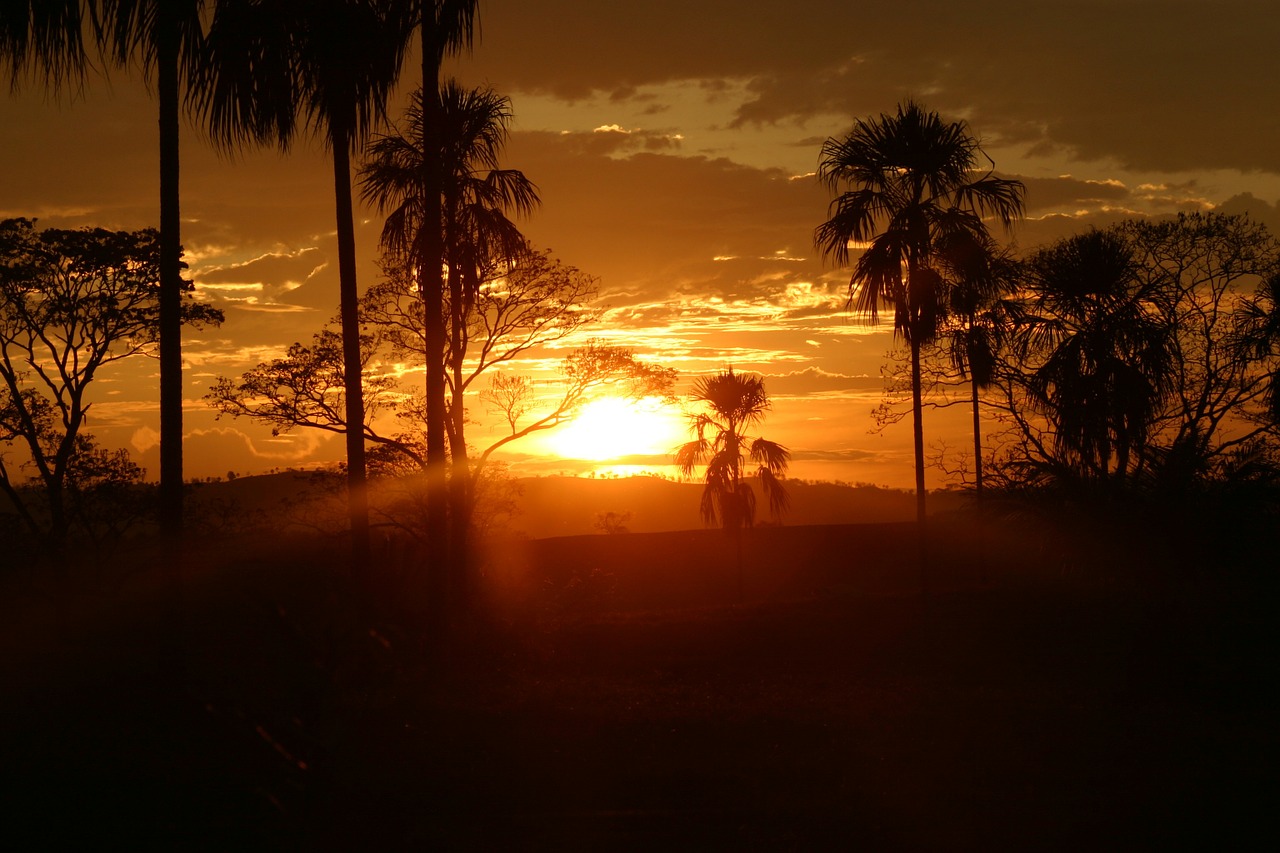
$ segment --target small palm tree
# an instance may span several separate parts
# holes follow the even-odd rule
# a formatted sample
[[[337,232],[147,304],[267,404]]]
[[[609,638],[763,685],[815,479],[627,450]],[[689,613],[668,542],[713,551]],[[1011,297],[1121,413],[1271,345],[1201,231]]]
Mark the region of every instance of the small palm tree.
[[[993,217],[1007,228],[1022,213],[1024,188],[1021,182],[998,178],[979,170],[981,149],[964,122],[949,122],[909,101],[894,114],[857,122],[848,136],[829,138],[823,146],[818,177],[831,191],[839,193],[829,208],[829,219],[815,230],[815,243],[823,256],[844,267],[850,260],[850,245],[866,246],[854,265],[849,287],[849,306],[875,320],[882,305],[894,306],[894,331],[908,343],[911,355],[913,424],[918,522],[925,523],[925,503],[920,356],[921,346],[935,339],[946,308],[946,287],[939,247],[964,239],[979,244],[989,237],[984,218]]]
[[[947,306],[949,318],[944,336],[952,365],[962,378],[969,380],[972,414],[976,495],[981,499],[984,485],[980,399],[980,391],[990,386],[995,379],[1000,350],[1020,315],[1019,306],[1014,297],[1020,278],[1020,266],[1008,251],[997,248],[992,240],[979,243],[965,240],[943,252],[950,283]]]
[[[757,466],[755,471],[774,517],[778,519],[788,506],[789,499],[782,481],[789,463],[790,453],[784,446],[759,437],[751,438],[746,431],[761,421],[770,406],[762,377],[734,373],[730,366],[726,371],[697,380],[692,396],[694,402],[706,406],[710,411],[690,414],[690,428],[696,438],[677,448],[675,457],[683,475],[690,476],[699,465],[705,465],[705,487],[701,502],[701,514],[707,524],[719,523],[726,529],[739,530],[754,524],[756,498],[748,479],[748,460]]]

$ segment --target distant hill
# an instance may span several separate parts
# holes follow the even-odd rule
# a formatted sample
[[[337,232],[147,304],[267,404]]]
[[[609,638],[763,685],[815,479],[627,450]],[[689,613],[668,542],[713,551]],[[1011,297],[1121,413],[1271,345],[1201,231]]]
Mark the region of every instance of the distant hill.
[[[703,529],[699,508],[703,487],[700,483],[682,483],[654,477],[594,478],[554,476],[515,479],[515,512],[506,523],[512,531],[534,538],[602,534],[601,517],[608,513],[629,532],[644,533]],[[302,471],[288,471],[193,485],[188,504],[192,513],[273,515],[310,497],[332,501],[342,486],[337,475]],[[789,481],[790,507],[781,520],[784,526],[901,522],[915,519],[915,498],[911,492],[868,486]],[[931,514],[953,509],[964,500],[960,494],[941,492],[929,496]],[[764,499],[758,500],[757,523],[765,525],[773,524]],[[331,504],[326,512],[334,523],[341,523],[343,513],[340,504]],[[0,513],[12,512],[7,500],[0,495]]]
[[[653,477],[606,479],[561,477],[519,479],[518,513],[509,521],[513,529],[533,537],[572,536],[601,532],[598,522],[604,512],[627,516],[622,523],[630,532],[657,532],[696,529],[704,527],[698,508],[704,486],[697,483],[681,483]],[[899,522],[915,519],[915,498],[913,493],[875,487],[793,481],[786,484],[792,504],[781,520],[784,525],[802,525]],[[955,508],[963,498],[950,492],[931,495],[930,512],[937,512]],[[771,523],[765,500],[759,499],[756,519],[761,523]]]

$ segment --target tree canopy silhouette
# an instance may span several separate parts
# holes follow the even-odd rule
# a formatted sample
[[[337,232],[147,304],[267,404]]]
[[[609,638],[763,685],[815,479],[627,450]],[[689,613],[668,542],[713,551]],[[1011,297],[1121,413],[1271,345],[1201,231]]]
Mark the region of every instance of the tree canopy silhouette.
[[[1103,486],[1110,490],[1136,487],[1174,494],[1198,483],[1274,471],[1280,425],[1274,403],[1280,356],[1275,293],[1280,274],[1280,245],[1263,226],[1238,216],[1195,214],[1158,222],[1136,220],[1066,238],[1033,254],[1028,260],[1022,315],[1003,346],[996,372],[1005,429],[998,465],[1009,483],[1059,482]]]
[[[447,284],[443,305],[447,330],[445,357],[446,384],[451,393],[447,408],[446,426],[452,467],[449,479],[453,521],[450,548],[455,570],[462,571],[467,552],[471,474],[464,434],[466,415],[460,392],[465,387],[469,329],[482,282],[497,268],[515,268],[530,248],[509,214],[529,214],[539,201],[535,186],[520,170],[499,168],[499,158],[506,141],[511,112],[509,99],[487,88],[464,89],[454,81],[447,81],[439,94],[438,127],[433,135],[441,150],[434,157],[422,149],[424,113],[422,91],[415,92],[406,116],[405,129],[375,138],[360,173],[363,195],[384,210],[390,208],[382,233],[383,246],[420,281],[425,261],[419,253],[423,246],[419,231],[428,225],[424,194],[438,185]],[[437,369],[439,359],[428,357],[425,339],[421,351],[425,371]],[[440,179],[428,178],[435,171]]]
[[[749,481],[749,462],[757,467],[754,473],[768,501],[771,514],[778,519],[788,506],[788,496],[782,480],[789,464],[790,452],[778,443],[750,435],[748,431],[761,422],[770,406],[763,379],[753,375],[735,373],[731,367],[723,372],[697,380],[690,401],[708,410],[689,415],[690,429],[695,438],[677,448],[675,458],[684,476],[691,476],[697,467],[705,464],[705,487],[699,508],[706,524],[720,523],[726,530],[753,526],[757,499]]]
[[[38,231],[31,219],[13,219],[0,222],[0,405],[0,442],[20,444],[44,494],[40,509],[18,488],[22,481],[0,456],[0,489],[8,495],[31,530],[57,544],[66,538],[71,520],[66,499],[67,486],[87,483],[93,469],[123,471],[128,462],[99,452],[84,428],[92,406],[86,392],[103,367],[138,354],[152,352],[159,336],[160,235],[154,230],[120,232],[95,229]],[[223,321],[221,311],[190,300],[191,286],[183,282],[182,322],[199,326]]]
[[[849,264],[851,245],[859,248],[849,287],[849,305],[874,321],[883,305],[894,306],[894,332],[907,341],[911,356],[914,441],[918,521],[925,520],[924,456],[921,405],[920,349],[935,338],[947,305],[946,255],[986,245],[990,238],[985,218],[993,218],[1007,228],[1022,212],[1024,187],[1020,182],[996,177],[980,168],[984,153],[964,122],[948,122],[911,101],[899,106],[895,114],[857,120],[849,135],[829,138],[823,145],[817,176],[836,196],[829,208],[829,218],[815,230],[815,243],[824,257],[842,266]]]

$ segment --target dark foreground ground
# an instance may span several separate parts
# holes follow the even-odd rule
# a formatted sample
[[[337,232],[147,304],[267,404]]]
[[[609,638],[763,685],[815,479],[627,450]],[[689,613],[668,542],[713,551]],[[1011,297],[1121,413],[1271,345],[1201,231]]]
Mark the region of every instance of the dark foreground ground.
[[[172,628],[159,618],[164,600],[144,578],[103,585],[73,598],[31,592],[5,621],[2,762],[6,783],[3,835],[6,849],[97,848],[423,850],[886,850],[1277,849],[1279,729],[1269,694],[1279,670],[1271,581],[1225,582],[1214,574],[1161,584],[1095,576],[970,577],[922,599],[913,592],[834,584],[743,603],[728,589],[721,603],[634,610],[610,590],[608,566],[501,611],[486,629],[464,626],[443,669],[422,663],[403,620],[287,550],[271,559],[211,558],[187,580],[179,657],[159,655]]]

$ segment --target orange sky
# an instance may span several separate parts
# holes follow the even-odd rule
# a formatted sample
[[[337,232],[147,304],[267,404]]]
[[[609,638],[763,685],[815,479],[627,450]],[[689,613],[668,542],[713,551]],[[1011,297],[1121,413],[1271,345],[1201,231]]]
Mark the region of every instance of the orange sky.
[[[763,373],[776,405],[762,432],[793,448],[795,475],[909,486],[912,477],[907,424],[870,436],[888,330],[867,327],[843,313],[847,272],[822,267],[812,246],[812,229],[825,218],[827,198],[812,178],[822,139],[848,130],[853,117],[888,111],[909,95],[951,118],[967,118],[1002,172],[1027,182],[1029,218],[1015,235],[1023,248],[1122,217],[1211,208],[1248,212],[1280,231],[1280,118],[1280,77],[1272,68],[1280,21],[1270,2],[1184,2],[1148,0],[1058,0],[1046,3],[849,3],[845,0],[649,2],[619,11],[586,0],[481,0],[482,40],[453,70],[467,83],[487,83],[513,99],[517,128],[504,161],[538,183],[545,204],[524,226],[534,242],[601,279],[603,320],[586,334],[622,343],[691,377],[726,366]],[[258,151],[220,160],[189,126],[183,143],[183,244],[201,296],[226,310],[224,327],[186,336],[187,474],[193,478],[339,459],[341,441],[305,431],[278,437],[244,420],[215,420],[201,399],[216,375],[233,375],[315,332],[337,310],[336,256],[329,166],[317,144],[304,144],[288,156]],[[81,97],[50,100],[33,86],[0,101],[0,216],[35,216],[46,226],[144,227],[157,222],[155,107],[138,81],[117,73],[109,83],[91,77]],[[144,361],[100,378],[90,429],[107,444],[129,447],[152,476],[157,473],[155,363]],[[507,454],[521,472],[579,470],[579,465],[531,454],[565,446],[528,443]],[[356,235],[364,285],[373,281],[379,220],[363,210]],[[926,419],[926,441],[964,446],[965,416],[959,412]],[[653,468],[669,460],[648,447],[634,465]],[[483,423],[472,430],[478,444],[497,428]]]

